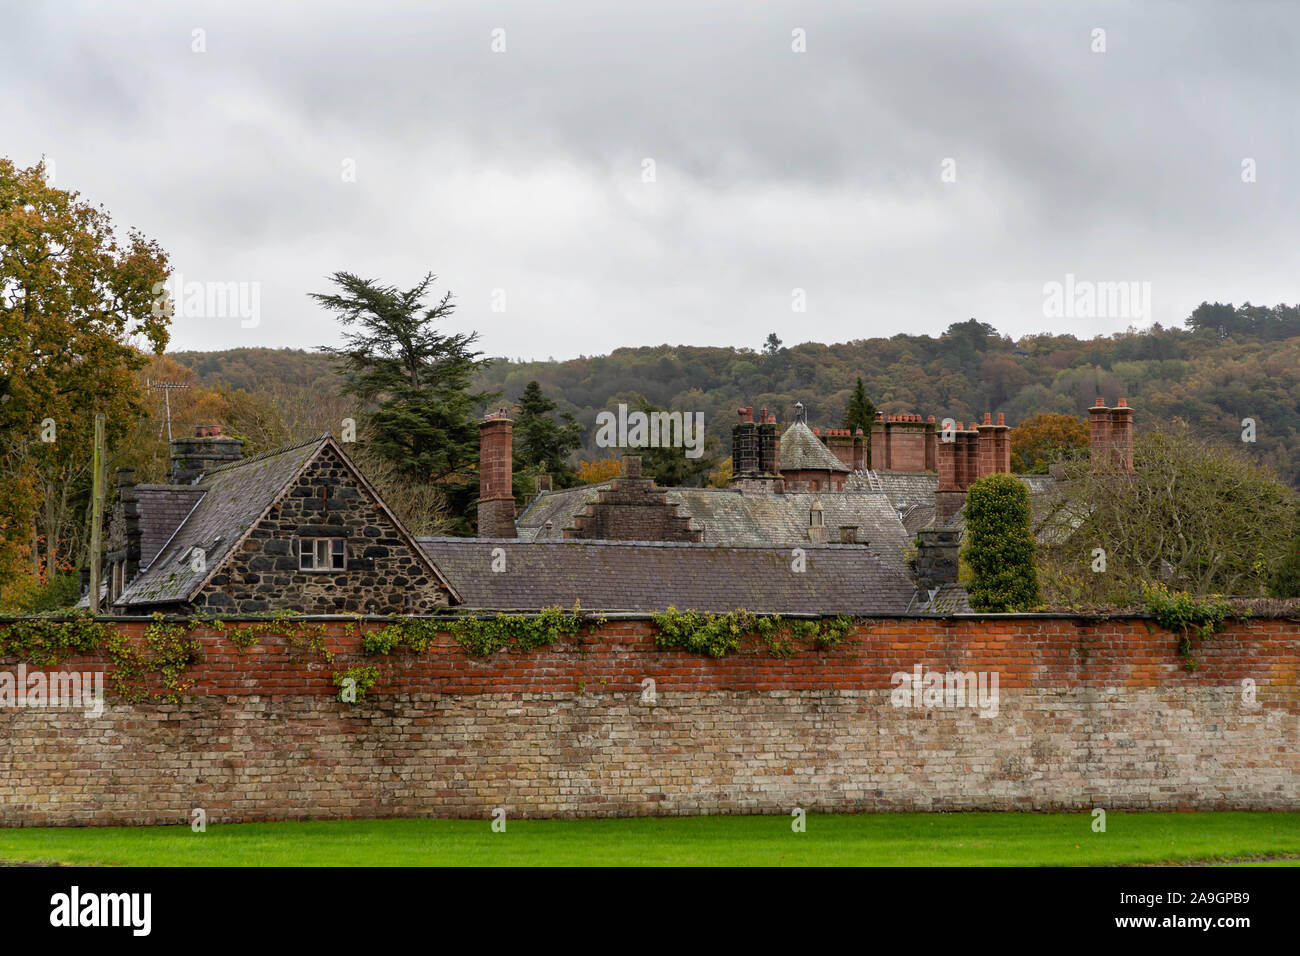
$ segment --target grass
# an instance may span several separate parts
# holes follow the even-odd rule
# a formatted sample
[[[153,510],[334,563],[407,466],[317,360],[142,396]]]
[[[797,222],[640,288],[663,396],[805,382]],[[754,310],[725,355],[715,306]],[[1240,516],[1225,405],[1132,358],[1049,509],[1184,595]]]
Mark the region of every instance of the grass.
[[[210,825],[205,833],[193,833],[188,826],[0,829],[0,861],[147,866],[618,865],[842,865],[935,866],[1108,865],[1198,861],[1265,861],[1300,866],[1300,813],[1113,813],[1107,816],[1107,833],[1093,833],[1091,814],[957,813],[953,814],[808,815],[805,833],[792,833],[791,818],[775,816],[687,817],[569,820],[509,820],[504,833],[493,833],[489,820],[388,819]]]

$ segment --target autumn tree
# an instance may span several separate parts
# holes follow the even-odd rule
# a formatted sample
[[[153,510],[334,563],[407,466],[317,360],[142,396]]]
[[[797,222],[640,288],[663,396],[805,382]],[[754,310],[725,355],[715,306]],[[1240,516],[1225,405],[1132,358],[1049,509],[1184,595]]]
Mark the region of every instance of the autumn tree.
[[[1086,423],[1070,415],[1051,413],[1042,413],[1014,427],[1010,433],[1011,451],[1011,465],[1013,472],[1020,474],[1046,474],[1050,464],[1060,460],[1075,450],[1089,448],[1089,429]]]
[[[580,462],[577,469],[578,484],[598,484],[619,476],[621,469],[621,462],[618,456],[611,455],[598,459]]]
[[[0,502],[0,575],[13,576],[15,551],[42,549],[41,573],[47,578],[84,560],[91,479],[88,465],[95,414],[105,413],[110,448],[121,439],[144,408],[132,374],[144,365],[147,351],[162,352],[168,339],[166,311],[160,307],[159,292],[168,275],[167,256],[157,244],[132,230],[120,235],[106,211],[81,200],[78,193],[49,186],[43,162],[25,170],[0,157]]]
[[[1276,578],[1297,530],[1296,494],[1239,447],[1195,437],[1184,422],[1138,435],[1134,443],[1133,473],[1092,469],[1084,455],[1067,465],[1055,491],[1044,505],[1040,532],[1047,543],[1039,564],[1049,599],[1058,604],[1091,603],[1136,604],[1143,584],[1162,584],[1173,590],[1199,595],[1218,594],[1260,596]]]
[[[404,290],[340,271],[331,276],[339,291],[310,295],[325,309],[336,313],[345,330],[343,348],[324,346],[321,350],[339,357],[344,391],[359,400],[369,447],[391,463],[396,473],[408,480],[441,484],[458,533],[470,533],[477,488],[478,432],[476,410],[500,393],[472,389],[473,376],[490,362],[472,348],[478,333],[444,332],[440,328],[455,313],[450,290],[432,308],[424,303],[436,278],[431,272],[409,289]]]

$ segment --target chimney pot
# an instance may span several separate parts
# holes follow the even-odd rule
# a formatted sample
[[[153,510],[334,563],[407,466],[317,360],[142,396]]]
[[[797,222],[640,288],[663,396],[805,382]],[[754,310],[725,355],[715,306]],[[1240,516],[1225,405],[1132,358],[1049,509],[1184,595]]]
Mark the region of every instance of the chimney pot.
[[[1000,427],[1005,425],[1005,418],[1004,413],[998,413],[997,418],[997,423]]]

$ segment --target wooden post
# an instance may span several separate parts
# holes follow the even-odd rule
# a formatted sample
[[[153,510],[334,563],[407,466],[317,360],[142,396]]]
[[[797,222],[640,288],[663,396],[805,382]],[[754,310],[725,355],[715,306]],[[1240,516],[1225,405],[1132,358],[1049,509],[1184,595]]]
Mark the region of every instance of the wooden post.
[[[104,488],[103,473],[105,430],[105,414],[97,413],[95,419],[93,459],[93,497],[90,551],[90,584],[89,607],[92,614],[100,614],[101,548]]]

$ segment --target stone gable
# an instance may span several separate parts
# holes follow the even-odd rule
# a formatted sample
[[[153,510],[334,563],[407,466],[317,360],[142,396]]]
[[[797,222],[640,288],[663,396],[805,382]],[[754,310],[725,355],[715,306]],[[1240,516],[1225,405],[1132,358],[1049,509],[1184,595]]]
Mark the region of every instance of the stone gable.
[[[327,445],[255,526],[195,598],[194,605],[214,612],[253,613],[284,609],[314,614],[366,612],[387,613],[428,613],[449,606],[449,592],[337,452]],[[319,538],[342,538],[347,564],[344,570],[300,571],[299,549]]]

